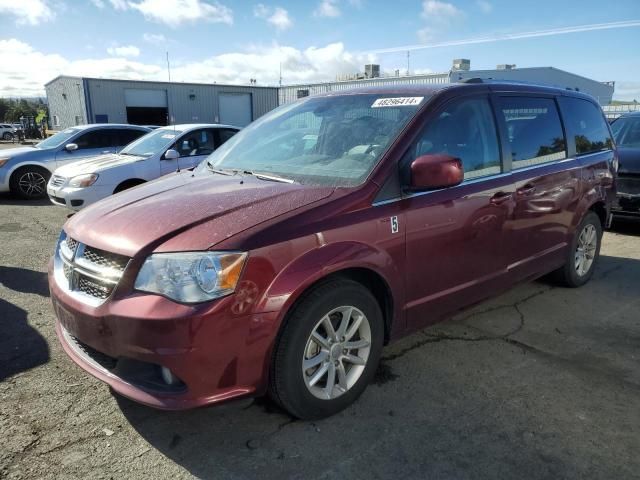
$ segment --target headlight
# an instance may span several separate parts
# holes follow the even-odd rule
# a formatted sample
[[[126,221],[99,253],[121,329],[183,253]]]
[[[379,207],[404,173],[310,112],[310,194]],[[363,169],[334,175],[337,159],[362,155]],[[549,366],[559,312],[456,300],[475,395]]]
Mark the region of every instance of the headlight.
[[[185,252],[181,253],[152,254],[145,261],[135,281],[135,289],[142,291],[163,295],[179,302],[190,303],[202,302],[224,296],[234,292],[248,254],[241,252]]]
[[[81,188],[90,186],[94,184],[98,178],[98,174],[85,174],[77,176],[71,178],[68,186],[75,187],[81,187]]]
[[[10,159],[10,157],[2,157],[4,158],[0,158],[0,167],[3,167]]]

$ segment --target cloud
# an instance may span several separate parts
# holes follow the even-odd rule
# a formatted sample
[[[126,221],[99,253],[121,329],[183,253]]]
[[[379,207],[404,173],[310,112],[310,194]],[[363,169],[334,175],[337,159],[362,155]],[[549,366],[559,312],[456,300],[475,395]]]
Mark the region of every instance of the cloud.
[[[353,73],[361,70],[363,64],[376,62],[375,55],[354,53],[346,50],[342,43],[334,43],[323,46],[300,49],[276,44],[254,47],[247,51],[223,54],[172,65],[172,80],[186,82],[249,84],[250,78],[256,78],[259,85],[277,85],[281,64],[283,81],[289,84],[335,80],[336,76]],[[147,63],[121,57],[88,58],[79,60],[70,60],[57,54],[47,54],[36,50],[27,43],[14,39],[0,40],[0,64],[5,66],[0,77],[0,96],[38,96],[44,94],[44,85],[58,75],[64,75],[141,80],[166,80],[166,67],[163,62]]]
[[[110,5],[111,4],[114,9],[122,11],[129,9],[130,3],[125,0],[109,0]]]
[[[282,31],[291,27],[293,23],[286,9],[279,7],[272,8],[260,3],[254,7],[254,16],[265,20],[278,30]]]
[[[128,6],[142,13],[146,19],[167,25],[174,28],[187,23],[193,23],[201,21],[211,23],[233,24],[233,13],[231,9],[215,1],[209,2],[198,0],[141,0],[137,2],[129,1]],[[113,4],[115,0],[111,0]],[[120,0],[116,2],[120,4]]]
[[[484,13],[489,13],[493,10],[493,6],[489,1],[485,0],[476,0],[476,4],[480,10]]]
[[[107,51],[109,55],[120,57],[138,57],[140,54],[140,50],[138,47],[131,45],[126,46],[120,46],[108,47]]]
[[[640,82],[630,81],[620,81],[615,83],[615,87],[614,100],[630,101],[634,101],[635,100],[640,101]]]
[[[91,0],[91,3],[96,7],[100,9],[103,9],[105,6],[105,4],[103,0]]]
[[[146,42],[151,44],[166,43],[167,40],[165,36],[161,34],[157,34],[145,33],[143,35],[143,40]]]
[[[316,9],[312,14],[317,17],[338,17],[342,14],[337,4],[337,0],[322,0]]]
[[[55,13],[52,11],[44,0],[0,0],[0,16],[10,15],[15,17],[17,25],[30,25],[34,26],[44,22],[50,21],[55,18]]]
[[[442,23],[448,23],[452,20],[463,15],[463,12],[457,8],[457,7],[450,3],[437,0],[424,0],[422,6],[421,16],[429,22]]]

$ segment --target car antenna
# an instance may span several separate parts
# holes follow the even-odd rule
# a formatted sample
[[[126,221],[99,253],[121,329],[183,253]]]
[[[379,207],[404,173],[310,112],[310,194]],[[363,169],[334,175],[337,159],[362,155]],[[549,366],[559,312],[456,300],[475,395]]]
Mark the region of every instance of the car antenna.
[[[166,58],[168,74],[168,79],[169,85],[171,82],[171,75],[170,68],[169,53],[170,52],[166,51]],[[174,140],[177,136],[176,131],[176,127],[175,122],[170,112],[169,115],[169,119],[174,129]],[[176,159],[177,164],[177,168],[176,173],[180,173],[179,155]],[[169,94],[169,89],[167,89],[167,98]]]

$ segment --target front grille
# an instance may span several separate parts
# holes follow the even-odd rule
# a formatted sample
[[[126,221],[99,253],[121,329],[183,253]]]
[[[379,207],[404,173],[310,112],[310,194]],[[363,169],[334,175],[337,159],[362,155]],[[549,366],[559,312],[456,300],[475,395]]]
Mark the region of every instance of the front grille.
[[[67,237],[65,241],[67,248],[72,252],[74,252],[78,242],[70,237]]]
[[[627,175],[623,174],[618,176],[616,184],[617,192],[625,194],[640,195],[640,175]]]
[[[55,258],[55,266],[57,283],[64,289],[89,304],[96,306],[104,302],[112,293],[119,281],[129,261],[128,257],[99,249],[81,243],[70,237],[64,237],[64,232]]]
[[[58,187],[64,184],[66,179],[66,178],[61,176],[55,175],[54,174],[51,178],[50,183],[51,186]]]
[[[126,266],[128,259],[127,257],[86,246],[82,258],[94,265],[115,270],[122,272]]]
[[[113,289],[113,286],[100,284],[100,283],[88,278],[87,276],[80,275],[78,281],[78,290],[84,293],[93,297],[101,299],[105,299],[109,297]]]
[[[110,356],[98,351],[86,344],[82,342],[75,337],[69,334],[70,339],[78,349],[88,357],[98,364],[104,368],[108,370],[113,370],[117,365],[118,359]]]

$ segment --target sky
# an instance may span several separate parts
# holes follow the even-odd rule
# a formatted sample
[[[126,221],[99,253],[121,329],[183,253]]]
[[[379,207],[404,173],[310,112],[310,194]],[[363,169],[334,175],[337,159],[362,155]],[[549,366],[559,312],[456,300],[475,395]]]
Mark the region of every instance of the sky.
[[[242,1],[222,0],[0,0],[0,96],[43,96],[44,84],[60,74],[92,77],[161,80],[168,79],[166,56],[168,51],[173,81],[248,84],[254,78],[258,85],[277,85],[281,76],[283,85],[328,80],[362,71],[364,63],[379,63],[383,72],[421,73],[449,71],[453,58],[470,58],[472,69],[488,69],[506,63],[522,67],[551,66],[598,80],[616,82],[615,100],[640,99],[640,0],[593,1],[589,0],[285,0]],[[411,49],[408,66],[406,49]]]

